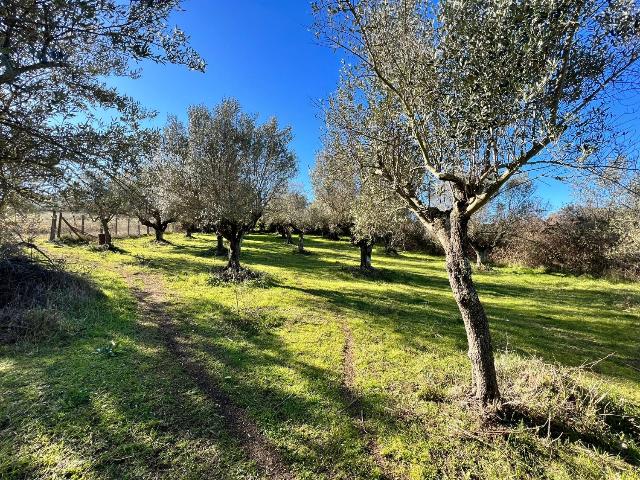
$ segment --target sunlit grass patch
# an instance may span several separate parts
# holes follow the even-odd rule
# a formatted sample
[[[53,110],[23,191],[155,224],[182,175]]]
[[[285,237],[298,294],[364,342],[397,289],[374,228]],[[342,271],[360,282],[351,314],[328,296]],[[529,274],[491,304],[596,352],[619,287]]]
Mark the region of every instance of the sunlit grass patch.
[[[491,321],[504,399],[519,408],[501,424],[489,426],[466,402],[470,377],[464,329],[450,291],[441,258],[410,252],[391,257],[374,251],[373,266],[384,272],[384,279],[357,278],[343,269],[358,266],[358,249],[346,243],[311,237],[304,244],[313,255],[297,255],[275,235],[248,235],[242,247],[242,264],[269,277],[269,288],[255,284],[210,284],[211,270],[225,266],[226,259],[205,254],[215,246],[215,236],[196,234],[193,239],[167,234],[168,244],[155,244],[144,238],[117,241],[118,251],[96,252],[79,245],[50,249],[90,276],[103,293],[79,311],[88,326],[66,344],[2,349],[0,361],[0,477],[73,474],[80,478],[109,477],[153,478],[161,473],[174,478],[261,478],[261,474],[224,429],[216,406],[201,392],[167,350],[156,320],[136,314],[134,299],[121,277],[128,274],[132,285],[142,286],[136,275],[154,274],[170,297],[169,310],[185,348],[229,396],[245,410],[300,478],[376,478],[383,474],[405,478],[640,478],[634,455],[638,440],[633,428],[610,426],[608,414],[623,415],[633,423],[640,400],[640,375],[635,367],[640,349],[640,287],[635,284],[562,276],[515,268],[500,268],[474,275]],[[342,378],[346,324],[353,334],[354,394],[359,400],[357,412],[346,402]],[[544,424],[550,413],[553,420],[550,435]],[[570,422],[559,429],[560,419]],[[556,395],[563,389],[574,394]]]

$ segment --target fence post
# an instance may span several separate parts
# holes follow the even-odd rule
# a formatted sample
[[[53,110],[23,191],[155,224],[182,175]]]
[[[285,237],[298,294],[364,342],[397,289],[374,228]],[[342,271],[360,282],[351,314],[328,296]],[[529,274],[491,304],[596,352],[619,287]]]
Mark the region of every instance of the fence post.
[[[138,222],[137,227],[137,232],[139,238],[141,235],[141,225],[139,221]]]
[[[83,215],[81,215],[81,234],[83,234],[84,236],[85,230],[85,216]]]
[[[115,235],[117,238],[118,234],[118,218],[116,214],[115,219]]]
[[[50,232],[49,241],[54,241],[57,229],[57,215],[55,210],[52,211],[51,227]]]
[[[130,217],[127,217],[127,237],[130,237]]]
[[[62,221],[62,211],[59,212],[59,213],[57,229],[57,235],[58,241],[61,237]]]
[[[149,226],[146,226],[146,234],[148,235],[150,234],[150,230]]]

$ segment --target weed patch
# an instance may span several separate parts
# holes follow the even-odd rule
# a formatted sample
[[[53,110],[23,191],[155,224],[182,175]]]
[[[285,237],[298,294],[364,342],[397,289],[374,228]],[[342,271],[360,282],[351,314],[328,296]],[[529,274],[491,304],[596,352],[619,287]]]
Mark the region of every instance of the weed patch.
[[[0,343],[9,344],[25,341],[40,341],[61,334],[67,335],[76,333],[82,327],[77,318],[64,314],[70,305],[88,301],[96,294],[94,287],[86,280],[79,275],[66,271],[63,266],[41,263],[23,255],[14,255],[0,259]]]

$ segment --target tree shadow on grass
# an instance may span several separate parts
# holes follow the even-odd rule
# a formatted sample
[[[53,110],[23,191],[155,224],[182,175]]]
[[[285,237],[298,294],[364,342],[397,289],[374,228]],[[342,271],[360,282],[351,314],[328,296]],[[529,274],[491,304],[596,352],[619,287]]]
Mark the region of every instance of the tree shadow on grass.
[[[3,455],[0,471],[1,478],[32,478],[44,476],[72,476],[80,472],[113,478],[132,478],[181,475],[189,472],[196,476],[237,479],[257,476],[255,469],[244,457],[237,441],[226,434],[214,406],[193,391],[193,383],[186,379],[178,362],[166,355],[158,329],[150,324],[136,324],[132,314],[132,301],[124,295],[112,297],[103,297],[77,312],[93,322],[84,334],[63,345],[34,346],[34,350],[2,350],[13,363],[0,382],[6,395],[0,405],[2,432],[0,436],[0,451]],[[105,345],[113,345],[109,350],[101,348]]]
[[[434,257],[419,257],[413,254],[391,259],[378,257],[385,278],[376,280],[354,278],[344,267],[357,264],[357,249],[346,242],[334,242],[322,239],[309,238],[306,245],[316,254],[308,257],[292,254],[289,246],[282,244],[273,236],[256,234],[248,236],[243,249],[243,263],[250,268],[278,267],[273,287],[280,287],[323,299],[316,308],[323,309],[323,301],[335,308],[363,316],[369,321],[400,334],[407,345],[423,349],[423,337],[434,332],[452,338],[458,351],[466,351],[466,340],[459,314],[451,293],[441,260]],[[640,324],[635,313],[620,311],[620,305],[627,301],[630,294],[623,288],[599,291],[566,285],[549,288],[542,283],[503,284],[504,277],[498,272],[476,275],[478,289],[488,313],[497,349],[506,348],[572,366],[596,360],[612,353],[616,354],[597,366],[602,372],[637,382],[637,373],[631,366],[639,354],[635,331],[640,335]],[[169,275],[207,273],[221,261],[202,259],[202,254],[214,245],[213,236],[210,243],[184,245],[179,255],[150,259],[148,266]],[[340,281],[353,282],[353,287],[336,289],[329,284],[325,287],[300,285],[290,277],[293,273],[315,282]],[[379,291],[384,284],[389,284],[388,290]]]

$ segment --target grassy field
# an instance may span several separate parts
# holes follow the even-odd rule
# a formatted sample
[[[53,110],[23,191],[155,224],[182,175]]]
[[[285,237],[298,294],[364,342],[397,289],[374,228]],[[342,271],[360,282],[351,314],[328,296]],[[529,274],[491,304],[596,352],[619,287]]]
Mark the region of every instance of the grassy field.
[[[212,283],[210,270],[225,263],[209,253],[216,237],[200,235],[190,240],[174,233],[166,245],[152,243],[148,237],[117,241],[118,252],[99,252],[84,246],[47,246],[48,251],[91,279],[95,292],[64,304],[57,334],[48,339],[0,347],[0,478],[185,478],[246,479],[271,477],[236,429],[229,427],[229,415],[240,410],[281,462],[290,478],[312,479],[427,478],[560,478],[565,479],[640,478],[640,285],[546,274],[513,267],[474,274],[491,322],[503,394],[513,413],[489,423],[467,402],[469,371],[464,330],[450,291],[441,259],[412,252],[390,257],[376,251],[373,260],[380,272],[373,278],[356,276],[347,267],[357,265],[358,251],[348,243],[311,238],[307,242],[310,255],[300,255],[274,235],[249,235],[242,248],[244,265],[267,274],[263,280],[237,286]],[[184,358],[167,346],[167,331],[149,309],[136,307],[151,287],[154,305],[165,310]],[[223,393],[214,395],[202,385],[213,385]]]

